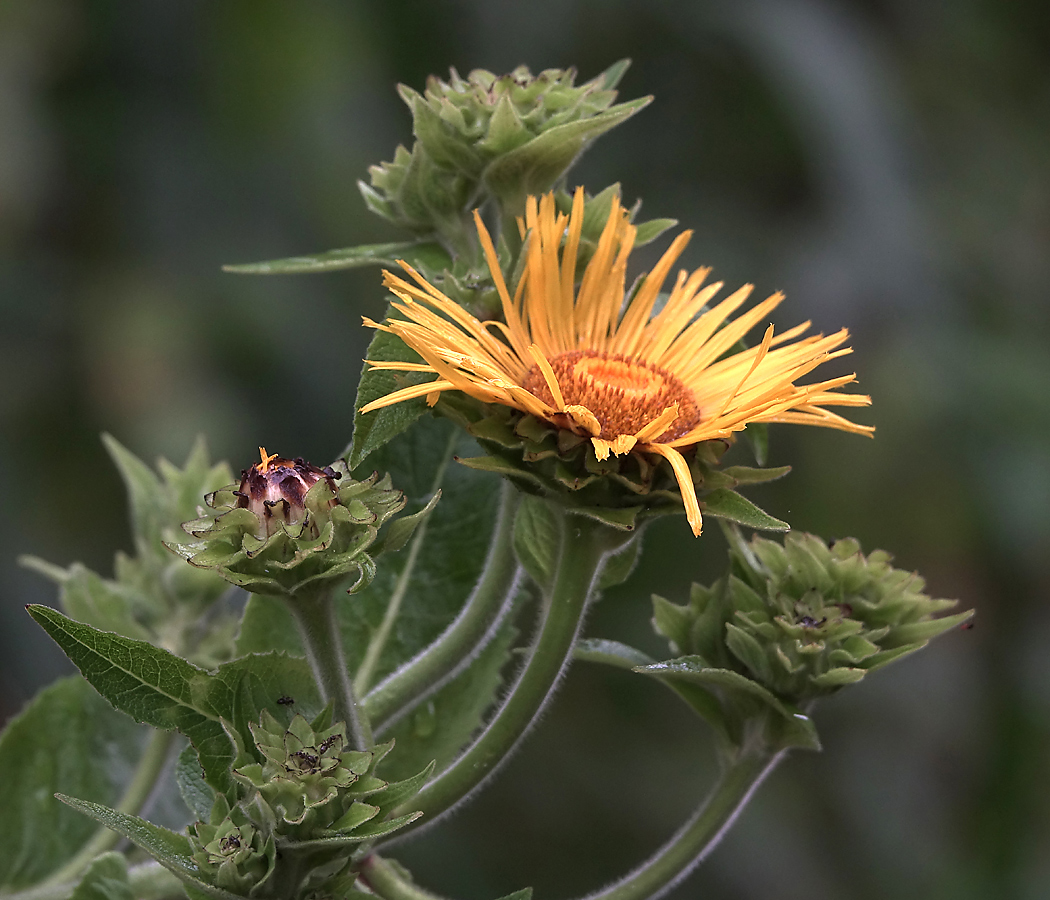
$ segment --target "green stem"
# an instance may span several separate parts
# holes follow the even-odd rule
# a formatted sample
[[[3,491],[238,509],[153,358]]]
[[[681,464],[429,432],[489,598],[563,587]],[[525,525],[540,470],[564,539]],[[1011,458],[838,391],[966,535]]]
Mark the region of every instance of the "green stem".
[[[356,695],[364,695],[369,687],[383,650],[396,622],[423,544],[429,521],[428,516],[418,526],[412,538],[404,568],[399,576],[387,605],[384,617],[379,627],[371,637],[363,659],[357,671],[353,684]],[[447,467],[453,455],[456,443],[460,436],[457,431],[453,431],[450,437],[430,491],[431,496],[437,492],[442,484]]]
[[[404,879],[393,865],[385,860],[373,854],[366,859],[362,866],[361,877],[374,892],[384,900],[443,900],[438,895],[431,893]]]
[[[151,861],[128,868],[128,880],[132,896],[137,900],[160,900],[184,897],[182,882],[172,873],[158,863]],[[0,894],[3,900],[69,900],[79,883],[79,875],[75,878],[67,879],[60,883],[53,884],[45,883],[33,888],[12,894]]]
[[[501,619],[516,591],[518,569],[513,548],[514,519],[520,495],[510,483],[504,481],[499,511],[486,562],[473,592],[456,618],[438,638],[420,654],[390,675],[363,698],[365,709],[379,732],[390,723],[395,714],[399,717],[443,684],[473,659],[493,633],[493,625]]]
[[[333,703],[334,722],[344,721],[347,726],[347,737],[353,749],[364,750],[371,749],[373,742],[369,721],[360,709],[352,686],[343,649],[341,632],[330,592],[325,591],[315,594],[305,593],[284,599],[298,627],[308,659],[323,701]]]
[[[151,735],[129,784],[116,809],[120,812],[136,816],[145,804],[166,764],[175,733],[153,729]],[[41,884],[40,888],[60,885],[78,877],[96,857],[113,848],[121,839],[121,835],[103,826],[93,836],[73,857]]]
[[[622,879],[603,889],[586,896],[583,900],[652,900],[677,884],[705,859],[731,827],[758,787],[786,753],[782,751],[777,753],[763,752],[746,752],[726,767],[708,797],[693,816],[669,841],[644,863]]]
[[[574,516],[564,516],[561,524],[558,566],[546,602],[545,617],[522,672],[502,707],[472,746],[417,795],[394,810],[393,816],[419,810],[425,813],[421,821],[432,822],[478,787],[511,752],[533,722],[548,698],[571,654],[587,602],[596,584],[605,556],[630,538],[596,521]],[[409,826],[399,833],[399,837],[413,827]]]

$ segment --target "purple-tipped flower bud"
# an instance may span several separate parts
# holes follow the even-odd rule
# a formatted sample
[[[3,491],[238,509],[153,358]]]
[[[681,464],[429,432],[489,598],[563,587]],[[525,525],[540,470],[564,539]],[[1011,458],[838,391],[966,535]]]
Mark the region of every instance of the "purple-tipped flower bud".
[[[337,489],[336,483],[342,476],[330,466],[319,468],[300,458],[292,460],[268,454],[264,447],[259,447],[261,462],[241,472],[240,486],[234,493],[237,498],[237,507],[250,509],[259,520],[258,538],[264,539],[274,534],[282,524],[290,525],[300,522],[306,515],[305,497],[308,490],[321,479],[325,479],[334,495]],[[333,496],[328,505],[333,507],[338,501]]]

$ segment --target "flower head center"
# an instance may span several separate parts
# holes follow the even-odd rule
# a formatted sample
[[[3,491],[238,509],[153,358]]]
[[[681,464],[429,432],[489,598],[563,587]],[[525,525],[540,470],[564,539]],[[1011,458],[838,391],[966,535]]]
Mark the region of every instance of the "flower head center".
[[[573,367],[573,373],[576,378],[599,390],[603,388],[622,391],[625,399],[641,400],[660,392],[667,384],[666,373],[654,367],[649,367],[620,359],[595,356],[582,356]]]
[[[678,416],[663,433],[650,439],[656,441],[668,441],[684,435],[699,423],[701,415],[692,393],[682,382],[666,370],[647,362],[593,350],[559,353],[549,361],[567,406],[583,406],[592,413],[601,427],[600,438],[613,440],[622,435],[632,436],[677,403]],[[555,405],[554,398],[538,366],[534,365],[525,375],[522,386],[546,404]]]

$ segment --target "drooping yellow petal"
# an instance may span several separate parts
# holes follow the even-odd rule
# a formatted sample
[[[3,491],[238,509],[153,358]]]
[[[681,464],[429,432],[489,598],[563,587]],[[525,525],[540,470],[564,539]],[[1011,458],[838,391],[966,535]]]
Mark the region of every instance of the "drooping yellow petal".
[[[685,507],[687,519],[695,536],[700,536],[702,528],[702,516],[695,488],[689,468],[683,456],[674,448],[665,444],[652,443],[645,445],[645,449],[667,459],[671,465],[680,489]]]

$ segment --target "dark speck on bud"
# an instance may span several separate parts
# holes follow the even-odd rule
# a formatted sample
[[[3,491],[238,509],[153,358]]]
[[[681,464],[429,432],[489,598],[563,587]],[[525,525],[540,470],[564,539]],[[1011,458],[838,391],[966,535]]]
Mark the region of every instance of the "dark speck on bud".
[[[234,492],[238,507],[250,509],[259,520],[258,538],[263,539],[274,534],[281,524],[294,524],[302,520],[307,512],[303,500],[308,490],[321,479],[326,479],[333,493],[337,490],[336,481],[342,477],[329,466],[322,469],[308,463],[303,458],[289,459],[269,454],[260,446],[260,462],[241,472],[240,487]],[[334,497],[330,505],[336,505]]]

